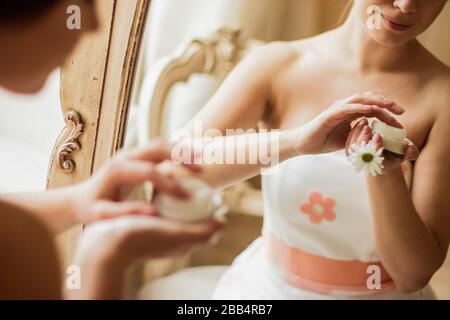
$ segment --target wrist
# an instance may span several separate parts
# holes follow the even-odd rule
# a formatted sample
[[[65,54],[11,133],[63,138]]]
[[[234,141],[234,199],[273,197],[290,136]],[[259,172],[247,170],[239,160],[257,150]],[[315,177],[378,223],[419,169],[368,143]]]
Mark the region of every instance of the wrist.
[[[127,242],[126,237],[123,232],[115,228],[115,221],[106,223],[98,223],[88,226],[85,230],[79,242],[75,261],[82,265],[95,267],[96,270],[104,270],[108,269],[117,274],[124,273],[133,260],[130,253],[126,246]]]
[[[387,172],[383,172],[383,174],[375,176],[368,176],[367,179],[370,182],[376,183],[380,183],[392,180],[392,179],[396,179],[400,178],[404,181],[404,177],[403,172],[400,166]]]
[[[83,224],[87,224],[93,222],[95,208],[94,207],[97,200],[98,202],[98,183],[94,178],[90,178],[90,179],[68,187],[64,190],[67,195],[65,199],[66,207],[68,214],[71,218],[74,225]]]
[[[281,132],[280,137],[280,160],[282,161],[305,154],[303,146],[304,144],[304,136],[302,128],[295,128],[297,129],[286,130]]]
[[[91,299],[95,300],[102,299],[121,299],[123,292],[123,286],[127,270],[127,265],[121,264],[119,260],[115,256],[106,250],[93,250],[91,245],[90,247],[79,248],[73,264],[78,266],[81,271],[81,290],[66,291],[67,298],[72,299]],[[97,247],[103,246],[96,243]],[[107,246],[105,242],[105,247]]]
[[[87,209],[85,205],[86,199],[89,195],[89,193],[84,182],[79,184],[68,187],[61,190],[63,194],[62,199],[64,203],[64,208],[71,222],[72,226],[78,225],[86,222],[83,213],[85,213]]]

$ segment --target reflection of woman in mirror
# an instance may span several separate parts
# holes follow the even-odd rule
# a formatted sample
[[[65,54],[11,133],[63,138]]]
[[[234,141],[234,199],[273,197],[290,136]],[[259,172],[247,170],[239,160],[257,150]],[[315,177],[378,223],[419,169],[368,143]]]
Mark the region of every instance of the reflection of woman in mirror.
[[[317,298],[433,298],[427,284],[445,260],[450,238],[450,205],[446,178],[450,176],[449,158],[450,152],[450,69],[422,46],[416,38],[434,22],[448,0],[355,0],[347,21],[339,28],[309,39],[285,43],[273,43],[258,49],[234,70],[219,91],[195,119],[202,121],[203,127],[220,129],[261,127],[281,130],[281,157],[284,161],[276,173],[262,177],[265,211],[264,235],[241,255],[222,279],[216,292],[215,298],[290,299]],[[381,149],[382,137],[373,133],[367,118],[377,118],[393,126],[399,126],[393,119],[394,114],[405,128],[412,143],[405,149],[405,159],[385,158],[383,174],[366,178],[354,173],[346,161],[344,149],[373,140]],[[204,176],[213,186],[224,186],[258,174],[259,166],[234,166],[206,167]],[[369,6],[376,6],[376,18],[367,14]],[[338,127],[333,124],[346,118]],[[349,124],[358,119],[352,130]]]
[[[222,225],[217,220],[191,224],[165,220],[153,216],[156,212],[150,204],[140,202],[119,201],[119,193],[150,180],[156,188],[177,197],[185,198],[187,194],[172,178],[161,175],[156,169],[158,163],[170,158],[170,148],[166,144],[156,143],[143,149],[124,153],[114,159],[92,178],[81,184],[49,192],[23,195],[0,195],[0,299],[57,299],[63,297],[61,287],[62,283],[53,237],[75,225],[109,219],[105,222],[99,222],[88,228],[81,242],[75,263],[81,267],[81,289],[68,292],[67,298],[121,298],[126,268],[137,260],[145,258],[158,258],[183,252],[196,244],[208,241]],[[98,25],[94,1],[90,0],[2,0],[0,6],[0,86],[13,92],[27,94],[39,91],[44,85],[49,75],[55,68],[60,67],[82,36],[97,29]],[[81,31],[69,31],[66,27],[66,12],[69,5],[79,5],[83,14]],[[190,170],[199,171],[194,166]]]

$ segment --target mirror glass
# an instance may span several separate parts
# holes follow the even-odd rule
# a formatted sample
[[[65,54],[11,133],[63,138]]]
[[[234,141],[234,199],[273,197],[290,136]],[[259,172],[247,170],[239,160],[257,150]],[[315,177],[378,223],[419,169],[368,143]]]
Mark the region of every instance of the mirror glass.
[[[169,137],[178,129],[183,127],[208,101],[220,87],[224,78],[242,58],[257,46],[274,41],[288,41],[306,38],[322,33],[335,27],[344,21],[349,8],[349,0],[214,0],[153,0],[151,8],[138,69],[130,112],[125,147],[129,148],[147,143],[156,136]],[[243,215],[238,218],[230,216],[228,224],[232,234],[225,234],[221,241],[223,250],[215,249],[195,255],[190,264],[227,264],[261,233],[261,218],[256,219]],[[450,6],[446,6],[445,11],[428,31],[420,37],[421,42],[447,64],[450,64],[450,47],[442,34],[450,31]],[[443,286],[446,266],[435,281],[435,287],[439,289],[442,296],[449,292],[448,286]],[[255,179],[250,182],[256,190],[259,186],[259,180]],[[215,59],[211,62],[208,50],[212,50]]]

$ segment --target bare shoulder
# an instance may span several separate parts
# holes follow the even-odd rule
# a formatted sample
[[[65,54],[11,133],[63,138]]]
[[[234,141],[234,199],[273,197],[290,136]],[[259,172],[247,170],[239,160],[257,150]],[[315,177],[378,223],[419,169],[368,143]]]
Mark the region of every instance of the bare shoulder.
[[[327,43],[327,38],[331,36],[327,33],[317,36],[295,41],[278,41],[265,44],[252,51],[246,58],[238,69],[241,71],[247,70],[257,82],[262,83],[272,83],[282,82],[286,79],[285,75],[289,74],[296,66],[301,65],[305,62],[313,63],[317,63],[317,59],[318,53],[323,52],[323,42]]]
[[[424,92],[427,96],[426,101],[428,101],[431,108],[432,121],[430,124],[429,138],[428,142],[434,140],[439,141],[440,149],[444,145],[442,144],[449,145],[448,137],[450,133],[450,67],[446,65],[437,59],[429,66],[428,75],[424,77],[423,82],[422,82],[425,88]]]
[[[443,63],[438,61],[432,69],[432,75],[429,84],[430,94],[435,100],[435,105],[438,117],[441,118],[445,115],[448,122],[450,118],[450,67]]]
[[[300,58],[301,52],[292,42],[286,42],[276,41],[278,42],[273,42],[262,45],[251,51],[249,55],[244,59],[243,64],[253,69],[253,71],[262,76],[262,73],[271,76],[283,71]]]
[[[0,290],[0,299],[53,299],[60,298],[60,281],[56,248],[51,234],[44,224],[27,212],[19,208],[3,202],[0,199],[0,261],[2,261],[0,268],[0,283],[2,283]],[[34,286],[29,286],[31,282]]]

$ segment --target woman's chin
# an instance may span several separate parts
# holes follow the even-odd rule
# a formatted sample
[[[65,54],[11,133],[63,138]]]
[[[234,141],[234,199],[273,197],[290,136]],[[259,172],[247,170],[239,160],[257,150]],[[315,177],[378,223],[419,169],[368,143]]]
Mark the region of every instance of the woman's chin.
[[[400,47],[409,42],[411,39],[407,37],[402,37],[395,35],[390,32],[382,31],[373,31],[375,32],[371,32],[371,37],[378,43],[383,46],[393,48]]]

